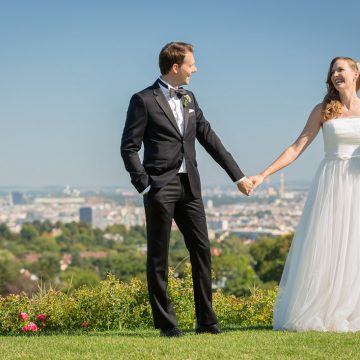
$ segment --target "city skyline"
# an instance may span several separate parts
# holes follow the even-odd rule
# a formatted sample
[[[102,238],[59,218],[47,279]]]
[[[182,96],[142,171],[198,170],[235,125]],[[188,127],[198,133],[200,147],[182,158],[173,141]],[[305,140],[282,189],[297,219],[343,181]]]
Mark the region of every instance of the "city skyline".
[[[109,226],[120,224],[128,227],[135,226],[145,226],[145,214],[141,198],[135,191],[131,192],[118,190],[111,193],[90,193],[80,194],[79,190],[66,187],[63,192],[44,193],[34,192],[30,193],[14,192],[7,194],[0,194],[0,223],[5,224],[13,233],[19,233],[23,225],[33,222],[67,223],[84,222],[93,227],[105,230]],[[254,239],[260,236],[276,236],[283,235],[293,232],[299,220],[306,197],[307,191],[298,189],[289,191],[285,191],[284,185],[277,189],[268,185],[265,189],[259,190],[252,198],[240,197],[237,190],[232,188],[224,189],[216,188],[203,190],[203,199],[207,217],[207,223],[210,238],[214,238],[216,234],[220,237],[230,232],[249,239]]]
[[[152,84],[159,74],[157,59],[161,47],[169,41],[178,40],[193,43],[198,70],[187,87],[194,92],[205,115],[225,145],[235,158],[246,175],[252,175],[261,170],[285,148],[294,141],[302,129],[312,108],[321,101],[325,93],[325,80],[330,60],[337,55],[350,56],[360,60],[357,33],[357,15],[360,10],[360,4],[355,1],[313,1],[291,2],[283,0],[272,3],[263,0],[252,4],[230,0],[219,3],[214,1],[193,1],[191,5],[177,4],[175,8],[166,1],[140,2],[122,4],[116,1],[64,1],[60,3],[36,0],[29,2],[21,0],[10,2],[0,1],[0,30],[2,55],[0,59],[0,116],[2,128],[0,139],[0,187],[23,186],[43,187],[51,185],[132,187],[120,156],[119,146],[129,100],[132,94]],[[284,170],[286,181],[310,181],[323,157],[321,132],[314,142],[294,165]],[[197,145],[199,168],[204,186],[231,185],[231,181],[224,172],[201,147]],[[278,184],[281,175],[277,174],[270,180]],[[347,15],[338,20],[337,13]]]

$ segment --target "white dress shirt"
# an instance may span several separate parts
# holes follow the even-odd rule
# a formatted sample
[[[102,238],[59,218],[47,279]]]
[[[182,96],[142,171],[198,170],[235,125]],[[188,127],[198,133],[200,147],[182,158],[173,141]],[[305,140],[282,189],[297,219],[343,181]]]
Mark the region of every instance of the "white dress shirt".
[[[162,82],[166,84],[168,88],[163,86],[161,83],[159,83],[160,87],[172,111],[178,126],[179,130],[182,136],[184,133],[184,123],[183,106],[182,102],[177,96],[171,97],[170,96],[169,88],[175,88],[161,79]],[[183,160],[178,172],[181,173],[187,173],[185,160],[183,157]]]

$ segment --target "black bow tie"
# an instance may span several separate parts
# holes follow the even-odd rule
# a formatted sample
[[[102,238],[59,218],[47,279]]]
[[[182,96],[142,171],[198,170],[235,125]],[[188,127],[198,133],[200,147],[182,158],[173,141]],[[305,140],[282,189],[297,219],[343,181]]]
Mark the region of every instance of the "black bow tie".
[[[182,88],[175,89],[173,88],[169,88],[169,86],[160,79],[158,79],[158,81],[161,85],[169,90],[170,97],[174,97],[176,94],[180,100],[182,96],[187,94],[186,90]]]
[[[176,94],[180,100],[182,96],[187,94],[186,90],[181,88],[177,89],[171,88],[169,88],[169,91],[170,97],[174,97]]]

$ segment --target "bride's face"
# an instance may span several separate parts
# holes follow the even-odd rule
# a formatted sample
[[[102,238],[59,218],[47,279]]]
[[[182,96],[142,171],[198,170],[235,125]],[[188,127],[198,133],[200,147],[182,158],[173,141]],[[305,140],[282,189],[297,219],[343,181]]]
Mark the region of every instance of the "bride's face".
[[[332,70],[331,80],[335,88],[339,91],[353,87],[356,84],[356,80],[359,74],[353,70],[348,61],[342,59],[338,59],[333,65]]]

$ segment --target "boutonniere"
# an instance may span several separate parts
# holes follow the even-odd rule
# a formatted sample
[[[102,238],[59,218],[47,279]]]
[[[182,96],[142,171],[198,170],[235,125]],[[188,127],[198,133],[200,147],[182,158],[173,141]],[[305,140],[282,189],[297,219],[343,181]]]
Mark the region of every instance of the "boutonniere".
[[[187,95],[183,95],[181,100],[182,100],[183,107],[187,108],[186,107],[191,103],[191,98],[190,96],[186,94]]]

